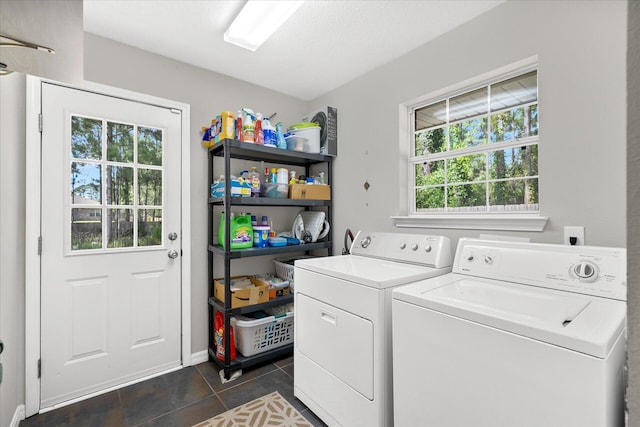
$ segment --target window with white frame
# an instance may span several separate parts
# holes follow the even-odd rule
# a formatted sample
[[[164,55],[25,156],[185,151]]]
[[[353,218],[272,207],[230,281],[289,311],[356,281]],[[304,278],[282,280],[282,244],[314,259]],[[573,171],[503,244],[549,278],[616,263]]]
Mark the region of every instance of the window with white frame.
[[[530,69],[517,75],[504,76],[482,85],[455,92],[415,106],[411,110],[412,135],[409,163],[410,171],[410,210],[412,214],[448,213],[517,212],[535,213],[539,211],[538,174],[538,95],[537,70]]]

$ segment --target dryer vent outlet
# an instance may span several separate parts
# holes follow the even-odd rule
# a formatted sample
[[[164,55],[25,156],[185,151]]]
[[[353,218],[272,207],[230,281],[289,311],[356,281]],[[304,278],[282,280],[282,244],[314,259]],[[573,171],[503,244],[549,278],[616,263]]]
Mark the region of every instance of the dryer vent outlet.
[[[586,245],[585,238],[585,227],[581,226],[564,226],[564,244],[571,245]]]

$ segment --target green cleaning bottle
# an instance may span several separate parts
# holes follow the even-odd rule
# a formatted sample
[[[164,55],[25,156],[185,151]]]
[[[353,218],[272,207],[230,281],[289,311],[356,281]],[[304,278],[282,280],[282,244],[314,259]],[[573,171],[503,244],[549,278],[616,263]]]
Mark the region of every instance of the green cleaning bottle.
[[[230,234],[231,240],[230,245],[231,249],[238,249],[251,248],[253,245],[253,229],[250,215],[235,215],[232,213],[230,217]],[[222,211],[218,233],[218,241],[220,246],[225,246],[225,215]]]

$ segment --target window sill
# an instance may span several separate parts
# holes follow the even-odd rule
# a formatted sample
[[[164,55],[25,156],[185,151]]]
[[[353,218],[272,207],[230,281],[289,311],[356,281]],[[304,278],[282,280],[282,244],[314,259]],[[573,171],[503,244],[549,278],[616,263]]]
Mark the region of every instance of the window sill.
[[[432,215],[400,216],[391,216],[395,226],[399,228],[432,228],[455,229],[494,230],[521,231],[538,232],[543,230],[549,218],[533,214],[471,214],[467,215],[461,214],[442,214],[444,215],[430,214]]]

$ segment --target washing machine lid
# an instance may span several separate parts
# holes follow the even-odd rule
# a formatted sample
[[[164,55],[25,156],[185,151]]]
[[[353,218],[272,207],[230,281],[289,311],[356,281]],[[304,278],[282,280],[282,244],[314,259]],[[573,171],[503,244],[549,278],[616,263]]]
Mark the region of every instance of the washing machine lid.
[[[383,289],[397,286],[420,280],[445,274],[451,272],[451,267],[443,268],[436,268],[354,255],[343,255],[295,260],[295,267],[315,272],[379,289]]]
[[[614,300],[485,279],[466,278],[451,274],[440,280],[437,287],[432,282],[437,279],[421,282],[422,287],[417,284],[406,290],[402,289],[394,294],[394,298],[418,304],[427,308],[502,330],[601,358],[606,358],[618,338],[625,328],[626,303]]]

